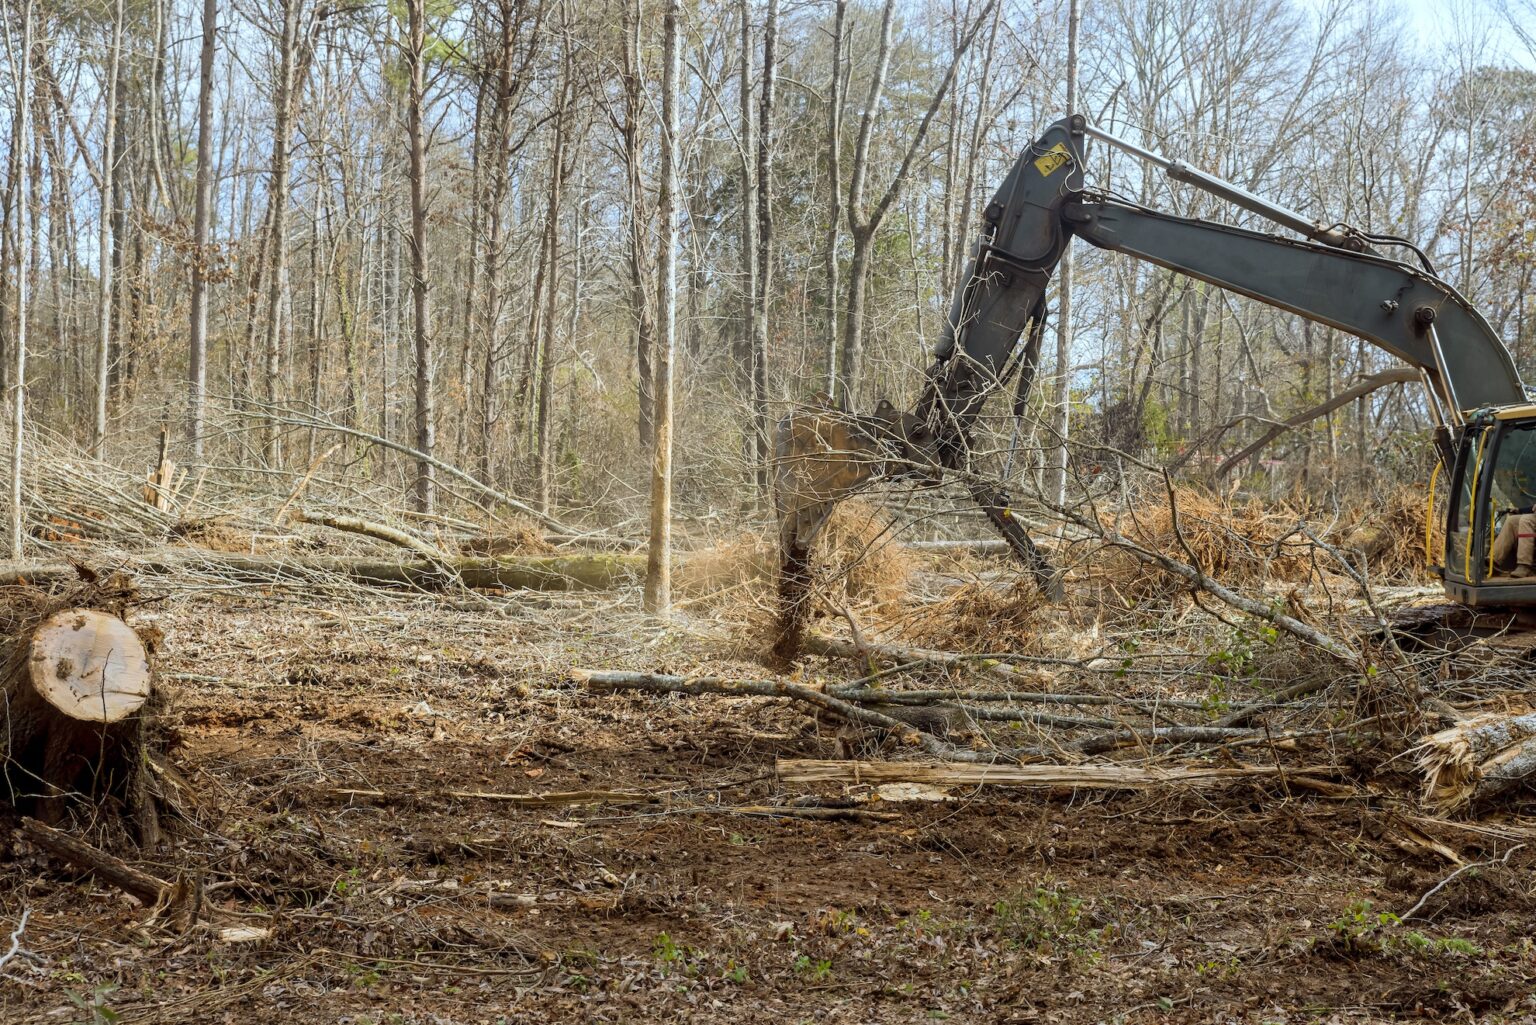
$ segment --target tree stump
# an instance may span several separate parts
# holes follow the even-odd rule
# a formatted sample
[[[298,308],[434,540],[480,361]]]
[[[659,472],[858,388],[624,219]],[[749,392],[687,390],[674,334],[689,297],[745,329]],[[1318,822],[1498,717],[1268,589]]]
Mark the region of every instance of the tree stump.
[[[137,818],[141,833],[152,839],[158,830],[152,803],[146,798],[143,765],[144,712],[153,690],[150,660],[138,635],[117,616],[91,609],[69,608],[48,616],[26,636],[15,637],[3,684],[5,699],[5,733],[0,745],[5,755],[6,800],[19,811],[34,807],[39,818],[58,819],[64,797],[83,796],[95,801],[115,797]]]

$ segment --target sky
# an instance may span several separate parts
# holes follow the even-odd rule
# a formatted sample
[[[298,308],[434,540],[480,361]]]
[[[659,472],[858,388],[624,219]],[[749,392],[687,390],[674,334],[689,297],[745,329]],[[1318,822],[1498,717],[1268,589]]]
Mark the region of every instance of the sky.
[[[1491,52],[1506,62],[1536,69],[1536,60],[1510,29],[1507,16],[1501,11],[1499,0],[1384,0],[1384,6],[1402,8],[1409,25],[1414,29],[1427,50],[1448,44],[1449,36],[1463,20],[1485,34]]]

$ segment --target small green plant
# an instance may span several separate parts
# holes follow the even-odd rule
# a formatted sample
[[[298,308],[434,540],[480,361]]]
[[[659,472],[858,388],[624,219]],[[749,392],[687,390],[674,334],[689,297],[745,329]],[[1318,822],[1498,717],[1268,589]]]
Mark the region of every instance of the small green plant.
[[[353,891],[361,880],[363,873],[361,868],[355,867],[337,879],[333,888],[336,895],[344,899]]]
[[[1234,956],[1224,961],[1212,960],[1200,963],[1196,967],[1197,974],[1201,976],[1207,976],[1225,979],[1237,977],[1242,971],[1242,965],[1238,957]]]
[[[746,984],[749,980],[749,973],[746,965],[738,965],[731,962],[728,966],[727,970],[722,977],[724,981],[737,985],[741,985]]]
[[[669,976],[675,971],[680,969],[686,977],[697,975],[701,966],[701,961],[696,950],[678,944],[666,931],[658,934],[653,944],[653,954],[660,966],[663,976]]]
[[[67,998],[77,1009],[88,1013],[90,1017],[76,1020],[70,1025],[114,1025],[121,1020],[121,1014],[107,1006],[107,1000],[120,987],[115,983],[104,983],[93,988],[88,994],[72,989],[66,990],[65,994]]]
[[[1354,953],[1378,951],[1381,947],[1381,933],[1386,929],[1400,924],[1400,918],[1389,912],[1374,912],[1372,902],[1364,899],[1350,903],[1341,916],[1327,926],[1336,946],[1343,951]]]
[[[1071,952],[1085,952],[1097,946],[1104,931],[1087,928],[1085,901],[1054,887],[1038,885],[995,903],[993,911],[993,928],[1020,948],[1045,951],[1064,950]]]
[[[806,954],[799,954],[792,965],[796,974],[815,982],[823,981],[830,978],[832,974],[832,963],[830,959],[820,960],[814,960]]]
[[[346,970],[351,977],[354,986],[361,989],[371,989],[379,985],[383,980],[382,965],[366,966],[367,965],[347,964]]]

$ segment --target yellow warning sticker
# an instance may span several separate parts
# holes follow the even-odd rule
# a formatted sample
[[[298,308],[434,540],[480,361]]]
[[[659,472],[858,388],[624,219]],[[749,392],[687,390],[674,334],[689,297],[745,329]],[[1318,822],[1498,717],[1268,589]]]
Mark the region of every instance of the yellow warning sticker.
[[[1048,177],[1071,161],[1071,155],[1064,143],[1058,143],[1033,162],[1044,178]]]

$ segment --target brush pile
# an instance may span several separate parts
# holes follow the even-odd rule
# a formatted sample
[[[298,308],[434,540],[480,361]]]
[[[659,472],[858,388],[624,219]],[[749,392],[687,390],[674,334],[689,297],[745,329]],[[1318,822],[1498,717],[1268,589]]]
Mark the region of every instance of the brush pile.
[[[826,603],[848,607],[884,606],[906,600],[918,560],[895,538],[896,524],[890,516],[866,501],[852,499],[837,506],[814,543],[814,592]],[[678,575],[677,591],[689,598],[707,598],[720,604],[730,599],[761,608],[771,601],[779,562],[778,540],[764,533],[748,532],[709,548],[690,553]]]
[[[1150,488],[1115,516],[1106,519],[1105,525],[1132,541],[1191,565],[1229,585],[1255,585],[1273,581],[1307,585],[1341,569],[1307,537],[1307,529],[1338,549],[1357,566],[1363,562],[1371,581],[1418,582],[1424,574],[1424,510],[1422,500],[1412,488],[1399,488],[1376,505],[1362,507],[1351,519],[1320,518],[1298,504],[1249,498],[1240,502],[1189,483],[1172,488],[1172,500],[1162,487]],[[1105,569],[1126,596],[1138,600],[1166,597],[1184,587],[1176,580],[1147,572],[1142,562],[1127,553],[1111,551]]]

